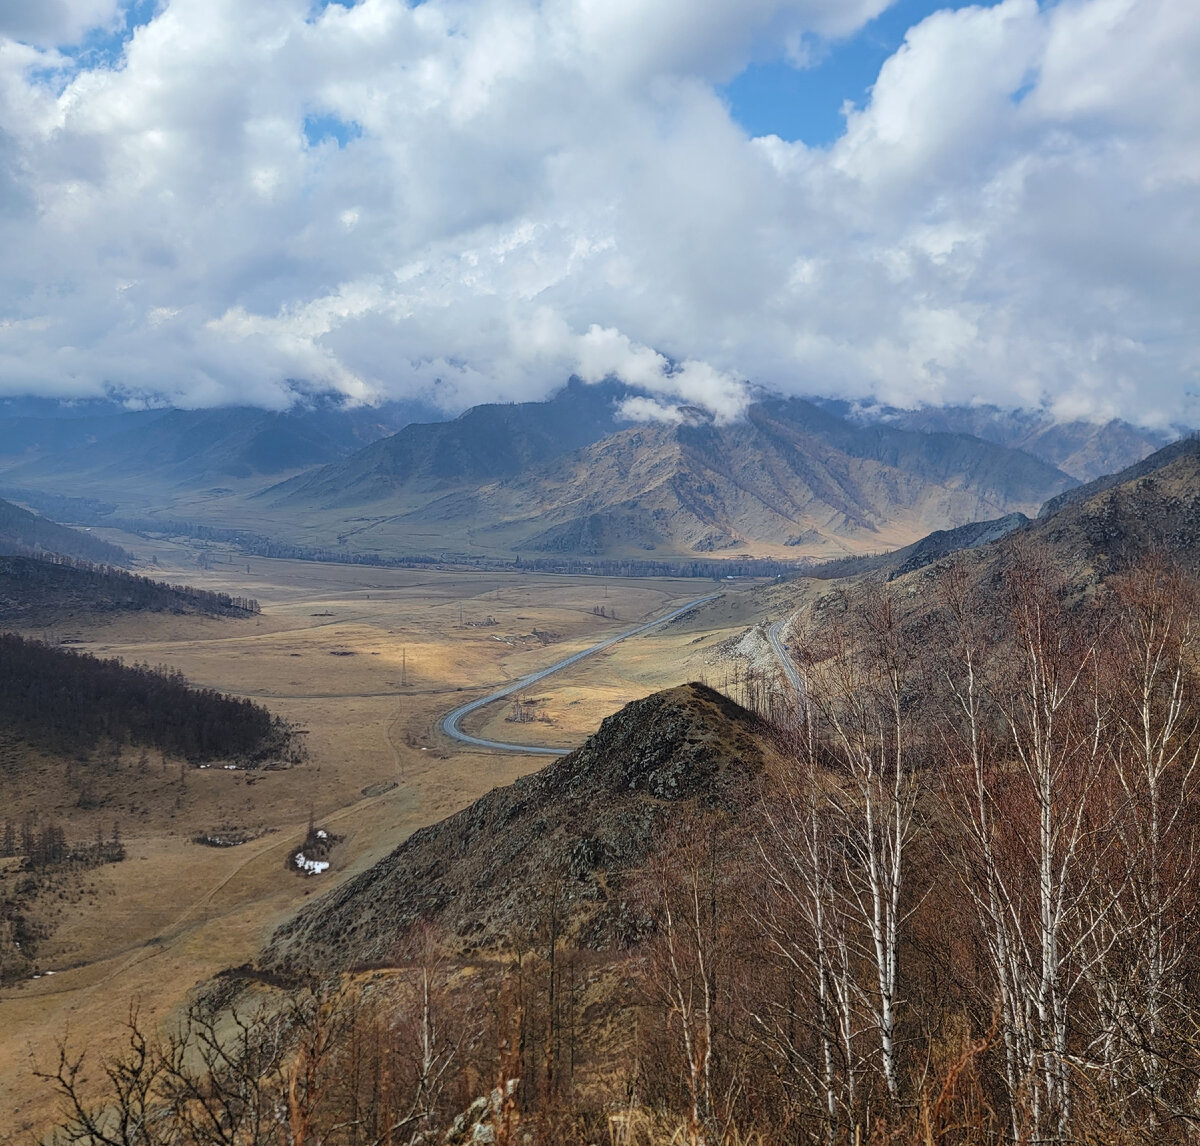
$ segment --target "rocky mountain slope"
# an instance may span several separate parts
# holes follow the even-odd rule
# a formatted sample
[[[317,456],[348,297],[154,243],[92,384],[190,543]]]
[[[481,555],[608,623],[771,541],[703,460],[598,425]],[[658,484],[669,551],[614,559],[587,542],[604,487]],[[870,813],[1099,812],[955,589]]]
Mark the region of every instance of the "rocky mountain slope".
[[[413,424],[343,460],[264,491],[264,497],[278,505],[310,505],[326,508],[368,504],[386,498],[422,500],[422,495],[514,476],[611,434],[617,428],[615,403],[627,390],[616,384],[589,386],[575,380],[546,402],[477,405],[451,421]]]
[[[697,412],[681,424],[635,425],[522,475],[445,495],[389,521],[391,528],[429,533],[437,528],[480,545],[536,553],[635,555],[653,550],[677,553],[744,551],[815,556],[881,550],[905,545],[933,530],[1017,512],[1034,513],[1044,499],[1073,485],[1071,478],[1031,456],[964,435],[919,433],[885,426],[859,427],[808,402],[794,399],[757,402],[742,422],[719,427]]]
[[[1077,496],[1050,502],[1040,519],[1027,528],[1031,536],[1044,540],[1063,567],[1087,565],[1102,575],[1122,569],[1146,555],[1159,553],[1194,571],[1200,572],[1200,440],[1187,439],[1172,445],[1116,475],[1081,488]]]
[[[1151,556],[1160,556],[1200,575],[1200,440],[1184,438],[1117,474],[1105,477],[1048,502],[1037,519],[1025,522],[985,522],[964,531],[932,536],[903,553],[893,555],[873,571],[906,578],[914,602],[937,592],[936,581],[946,556],[968,550],[968,564],[977,579],[995,581],[1024,549],[1042,553],[1049,567],[1081,592]]]
[[[691,813],[736,812],[752,803],[769,752],[756,717],[702,684],[688,684],[634,702],[604,721],[598,732],[576,751],[510,786],[493,790],[463,811],[414,834],[372,868],[311,904],[277,931],[263,957],[264,964],[285,969],[342,970],[393,959],[409,930],[421,920],[444,928],[463,951],[505,943],[549,895],[558,895],[579,942],[600,949],[636,938],[645,921],[639,908],[627,895],[626,877],[648,859],[666,826]]]

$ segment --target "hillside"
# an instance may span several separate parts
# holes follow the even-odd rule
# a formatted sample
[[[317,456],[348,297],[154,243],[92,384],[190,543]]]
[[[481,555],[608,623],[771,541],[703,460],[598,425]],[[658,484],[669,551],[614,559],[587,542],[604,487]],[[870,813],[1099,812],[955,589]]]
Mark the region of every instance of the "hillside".
[[[1017,512],[1034,513],[1045,499],[1073,485],[1071,478],[1033,457],[963,435],[919,433],[880,426],[860,427],[800,400],[775,400],[752,405],[744,422],[719,427],[699,416],[682,424],[633,426],[522,476],[443,496],[377,527],[369,535],[381,539],[388,530],[444,534],[480,545],[526,552],[601,555],[762,551],[799,557],[875,551],[903,546],[934,530]]]
[[[451,421],[410,425],[346,459],[264,491],[264,497],[279,505],[309,505],[326,508],[369,504],[386,498],[411,499],[434,492],[519,475],[556,457],[603,438],[615,430],[615,401],[626,392],[623,387],[608,384],[589,386],[575,380],[546,402],[479,405]]]
[[[259,611],[257,601],[183,586],[174,586],[108,566],[20,556],[0,556],[0,625],[17,628],[61,624],[72,619],[124,612],[147,612],[238,617],[252,616]]]
[[[63,526],[4,500],[0,500],[0,555],[56,554],[84,561],[124,565],[133,558],[126,550],[83,532]]]
[[[250,766],[278,760],[292,751],[290,729],[259,704],[206,689],[190,688],[181,675],[57,648],[10,633],[0,634],[0,728],[53,752],[82,754],[108,743],[152,747],[194,763],[216,759],[236,759]]]
[[[743,809],[755,798],[766,755],[757,718],[706,686],[691,683],[635,701],[604,721],[598,732],[576,751],[508,787],[495,789],[458,814],[413,834],[381,862],[305,909],[275,933],[263,962],[290,969],[341,970],[392,959],[408,932],[418,921],[442,926],[463,950],[505,945],[536,903],[558,882],[570,904],[572,930],[585,947],[617,947],[636,938],[645,922],[623,896],[623,880],[649,856],[668,824],[679,821],[687,812]]]

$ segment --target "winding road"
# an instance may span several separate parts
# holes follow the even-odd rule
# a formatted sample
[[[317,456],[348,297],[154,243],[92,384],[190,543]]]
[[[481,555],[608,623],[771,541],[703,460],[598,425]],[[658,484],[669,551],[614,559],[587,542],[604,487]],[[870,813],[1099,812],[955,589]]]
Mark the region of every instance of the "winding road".
[[[800,675],[793,659],[787,650],[784,641],[784,630],[788,622],[782,620],[772,623],[766,630],[767,638],[773,652],[797,698],[804,698],[804,686]]]
[[[497,750],[558,757],[565,756],[572,750],[500,742],[472,736],[461,729],[460,723],[467,715],[496,701],[528,688],[555,673],[588,657],[605,650],[620,642],[676,619],[691,609],[717,599],[721,594],[717,593],[693,600],[667,613],[585,649],[547,667],[519,679],[493,693],[459,706],[442,718],[439,726],[451,738],[471,746]]]

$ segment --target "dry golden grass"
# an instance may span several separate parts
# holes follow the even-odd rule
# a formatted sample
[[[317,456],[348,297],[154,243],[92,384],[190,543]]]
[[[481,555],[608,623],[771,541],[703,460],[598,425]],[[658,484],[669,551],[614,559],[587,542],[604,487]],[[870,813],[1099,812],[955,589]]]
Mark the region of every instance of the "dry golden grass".
[[[218,769],[180,771],[154,757],[144,771],[128,759],[106,806],[87,814],[74,808],[54,769],[41,770],[38,786],[21,789],[20,804],[50,801],[70,838],[90,838],[97,824],[119,820],[130,858],[87,874],[91,894],[60,906],[55,933],[40,951],[39,964],[56,974],[0,991],[0,1128],[42,1126],[51,1109],[49,1091],[30,1077],[32,1062],[48,1063],[59,1036],[102,1052],[135,1000],[145,1015],[164,1021],[196,982],[253,957],[271,930],[306,898],[371,865],[417,827],[439,820],[486,792],[544,764],[545,757],[467,750],[443,737],[436,722],[460,700],[544,666],[709,589],[703,581],[601,579],[383,569],[242,558],[211,550],[212,568],[201,570],[187,545],[120,536],[115,539],[160,564],[146,570],[165,579],[257,597],[264,615],[246,620],[159,616],[78,620],[34,634],[52,640],[73,639],[88,652],[180,668],[191,682],[253,697],[306,730],[310,759],[294,770],[247,775]],[[752,620],[756,610],[737,585],[707,616],[635,638],[547,680],[540,688],[553,724],[506,724],[507,704],[479,716],[495,739],[573,746],[628,700],[688,679],[715,675],[706,661],[710,644]],[[286,869],[287,854],[303,836],[310,813],[344,838],[327,876],[307,879]],[[190,842],[195,834],[228,824],[263,833],[240,847],[213,850]],[[557,634],[551,645],[530,638],[534,630]],[[593,614],[596,604],[616,612],[616,621]],[[496,626],[469,627],[492,616]]]

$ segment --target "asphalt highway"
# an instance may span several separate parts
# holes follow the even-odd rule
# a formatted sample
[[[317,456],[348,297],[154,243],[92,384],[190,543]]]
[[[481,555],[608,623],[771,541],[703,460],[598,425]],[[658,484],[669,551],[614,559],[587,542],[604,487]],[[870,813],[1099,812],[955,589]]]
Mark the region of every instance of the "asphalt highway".
[[[784,641],[783,634],[787,621],[778,621],[767,627],[766,634],[770,645],[797,699],[804,698],[804,686],[797,668],[793,659],[787,650]]]
[[[449,737],[475,747],[556,757],[566,755],[571,750],[500,742],[472,736],[461,729],[460,722],[469,714],[496,701],[529,688],[553,674],[590,656],[607,649],[620,642],[672,621],[693,608],[717,599],[719,593],[693,600],[667,613],[574,654],[548,667],[523,677],[493,693],[459,706],[442,718],[440,726]]]

